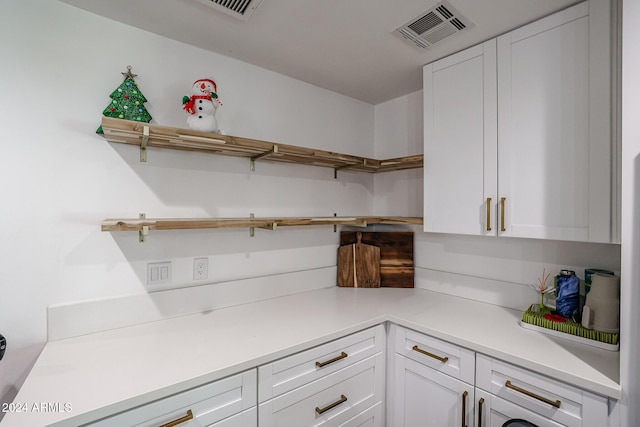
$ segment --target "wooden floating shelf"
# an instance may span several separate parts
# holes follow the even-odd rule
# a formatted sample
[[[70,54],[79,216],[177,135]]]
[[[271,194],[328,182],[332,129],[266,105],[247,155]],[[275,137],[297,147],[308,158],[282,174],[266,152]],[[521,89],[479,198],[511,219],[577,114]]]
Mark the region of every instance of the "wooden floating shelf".
[[[101,230],[105,232],[124,231],[132,231],[145,232],[149,230],[175,230],[198,229],[236,228],[262,228],[274,230],[278,227],[299,226],[344,225],[349,225],[362,227],[375,224],[402,224],[419,225],[423,224],[423,218],[419,217],[287,217],[283,218],[163,218],[105,219],[102,223]]]
[[[320,150],[239,137],[150,124],[107,117],[102,117],[102,125],[105,137],[109,142],[135,145],[141,147],[141,161],[146,161],[146,147],[154,147],[203,152],[222,155],[246,157],[251,160],[251,170],[254,170],[254,161],[260,159],[332,168],[336,171],[343,170],[372,173],[419,168],[423,167],[423,154],[383,160],[361,157]]]

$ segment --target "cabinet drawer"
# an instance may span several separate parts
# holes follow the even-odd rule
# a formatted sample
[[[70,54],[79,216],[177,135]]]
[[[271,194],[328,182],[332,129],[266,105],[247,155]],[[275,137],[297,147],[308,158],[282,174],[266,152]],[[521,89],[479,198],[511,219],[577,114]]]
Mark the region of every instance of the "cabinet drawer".
[[[185,427],[207,426],[239,413],[256,405],[256,394],[257,386],[256,369],[248,371],[186,391],[104,419],[89,425],[94,426],[119,426],[156,427],[182,418],[186,419],[180,426]],[[186,420],[188,413],[192,413],[192,419]],[[228,424],[232,426],[245,426],[245,424]]]
[[[213,424],[206,427],[257,427],[257,407],[254,407],[235,415]]]
[[[362,412],[344,423],[339,425],[338,427],[383,427],[382,417],[383,415],[383,406],[382,402],[379,402],[372,407]]]
[[[474,384],[475,370],[475,353],[471,351],[447,342],[401,327],[396,326],[395,335],[395,351],[399,354],[432,368],[438,371],[470,384]]]
[[[521,406],[537,414],[566,426],[575,427],[583,425],[584,420],[595,421],[595,425],[606,425],[608,415],[607,398],[522,368],[478,354],[477,359],[477,371],[476,386],[492,394]]]
[[[358,362],[299,388],[283,394],[259,405],[259,417],[261,427],[267,427],[336,426],[345,423],[358,414],[375,404],[382,401],[384,382],[384,353],[380,352],[376,355]]]
[[[383,324],[333,341],[262,366],[258,367],[259,384],[258,401],[263,402],[273,397],[280,395],[373,355],[385,349],[385,333]]]

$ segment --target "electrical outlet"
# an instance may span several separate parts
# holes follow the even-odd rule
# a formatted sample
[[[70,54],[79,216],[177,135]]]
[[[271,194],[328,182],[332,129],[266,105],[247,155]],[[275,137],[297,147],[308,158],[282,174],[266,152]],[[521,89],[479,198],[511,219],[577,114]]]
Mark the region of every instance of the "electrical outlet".
[[[171,262],[147,263],[147,285],[154,285],[170,283],[171,281]]]
[[[193,267],[193,280],[204,280],[208,278],[208,258],[204,257],[205,258],[194,258]]]

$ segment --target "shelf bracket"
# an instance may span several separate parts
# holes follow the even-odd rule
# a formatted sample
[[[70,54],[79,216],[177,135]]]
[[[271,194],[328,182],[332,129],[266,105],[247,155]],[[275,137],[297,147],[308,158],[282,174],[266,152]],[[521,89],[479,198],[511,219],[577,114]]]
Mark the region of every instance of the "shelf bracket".
[[[270,156],[278,153],[278,145],[273,145],[272,149],[266,152],[256,155],[252,156],[250,160],[250,170],[251,172],[255,172],[255,160],[256,160]]]
[[[144,126],[140,148],[140,162],[146,162],[147,158],[147,148],[149,136],[149,128],[148,126]]]
[[[274,222],[270,224],[265,226],[260,226],[256,228],[274,231],[277,229],[277,222]],[[250,237],[254,237],[255,233],[255,228],[257,227],[249,227]],[[255,216],[253,213],[250,213],[250,218],[254,220]]]
[[[145,238],[148,234],[149,232],[149,228],[147,225],[143,225],[141,230],[139,232],[139,242],[145,242]],[[144,219],[146,218],[146,214],[144,213],[140,213],[139,215],[139,219]]]
[[[337,232],[337,224],[334,224],[333,227],[333,231],[334,233]],[[335,213],[333,214],[334,218],[337,217],[337,213]]]
[[[352,168],[361,165],[366,167],[367,165],[367,161],[366,159],[362,159],[362,163],[348,164],[347,164],[334,168],[334,179],[337,179],[337,173],[340,169],[341,170]]]

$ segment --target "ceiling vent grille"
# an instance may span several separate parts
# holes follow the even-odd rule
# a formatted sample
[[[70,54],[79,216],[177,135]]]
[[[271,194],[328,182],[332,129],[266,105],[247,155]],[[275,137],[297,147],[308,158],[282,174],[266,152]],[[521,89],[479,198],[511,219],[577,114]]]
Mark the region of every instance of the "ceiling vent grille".
[[[394,31],[397,34],[407,41],[421,49],[425,50],[444,39],[474,26],[474,24],[465,17],[446,1],[438,2],[433,8],[413,19]]]
[[[259,7],[263,0],[195,0],[201,3],[208,5],[217,10],[243,20],[247,20],[255,10]]]

